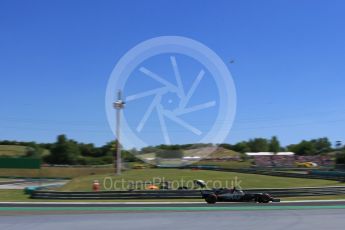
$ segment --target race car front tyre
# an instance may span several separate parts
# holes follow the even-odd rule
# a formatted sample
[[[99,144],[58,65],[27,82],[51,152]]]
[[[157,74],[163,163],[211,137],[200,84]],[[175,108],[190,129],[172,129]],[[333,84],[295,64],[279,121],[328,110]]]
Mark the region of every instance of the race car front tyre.
[[[266,194],[263,194],[259,196],[257,200],[258,203],[269,203],[270,199]]]

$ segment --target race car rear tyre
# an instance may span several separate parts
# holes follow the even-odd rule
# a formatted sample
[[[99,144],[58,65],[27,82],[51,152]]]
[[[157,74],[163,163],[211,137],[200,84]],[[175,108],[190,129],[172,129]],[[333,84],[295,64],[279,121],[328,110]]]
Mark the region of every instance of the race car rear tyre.
[[[271,196],[269,194],[265,193],[264,194],[264,198],[265,196],[264,203],[269,203],[271,200]]]
[[[215,204],[217,200],[217,196],[215,194],[212,194],[208,195],[205,199],[205,201],[209,204]]]

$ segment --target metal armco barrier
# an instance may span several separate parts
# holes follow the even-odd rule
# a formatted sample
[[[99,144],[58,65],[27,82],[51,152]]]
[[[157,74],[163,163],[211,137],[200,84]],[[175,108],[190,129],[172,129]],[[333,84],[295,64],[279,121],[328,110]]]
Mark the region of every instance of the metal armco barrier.
[[[31,198],[38,199],[72,199],[76,200],[81,199],[105,199],[112,200],[139,199],[177,199],[181,198],[190,199],[196,199],[201,198],[201,194],[199,190],[151,190],[146,191],[142,190],[143,191],[115,191],[93,192],[66,192],[44,191],[35,191],[31,194]],[[277,188],[271,189],[267,188],[261,189],[248,189],[244,192],[250,192],[257,193],[266,192],[276,197],[286,197],[307,196],[336,195],[345,194],[345,186],[333,186],[331,187],[318,187],[278,189]]]
[[[31,198],[46,199],[168,199],[189,198],[193,199],[197,198],[201,198],[200,190],[156,190],[124,191],[115,191],[93,192],[65,192],[45,191],[41,191],[37,190],[39,191],[35,191],[31,194]]]

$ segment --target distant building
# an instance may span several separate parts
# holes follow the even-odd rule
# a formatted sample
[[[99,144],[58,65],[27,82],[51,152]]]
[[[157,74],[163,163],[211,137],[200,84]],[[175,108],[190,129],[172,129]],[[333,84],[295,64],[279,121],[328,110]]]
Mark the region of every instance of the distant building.
[[[296,154],[292,152],[279,152],[277,153],[276,154],[276,155],[280,155],[289,156],[293,156]]]
[[[272,156],[276,155],[285,156],[293,156],[296,154],[292,152],[280,152],[276,153],[270,152],[247,152],[249,153],[244,153],[248,156]]]

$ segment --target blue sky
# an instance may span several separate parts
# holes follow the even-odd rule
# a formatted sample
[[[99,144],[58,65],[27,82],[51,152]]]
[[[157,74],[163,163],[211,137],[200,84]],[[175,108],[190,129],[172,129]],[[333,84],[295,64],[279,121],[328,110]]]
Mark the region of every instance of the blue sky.
[[[118,60],[130,49],[138,43],[157,36],[174,35],[187,37],[200,41],[216,52],[228,66],[232,74],[237,91],[237,112],[232,131],[225,141],[232,143],[250,138],[278,136],[283,144],[290,144],[305,139],[327,136],[333,141],[340,140],[345,141],[345,95],[344,91],[345,79],[345,2],[340,0],[326,1],[313,0],[211,1],[138,1],[86,1],[0,0],[0,139],[47,142],[55,141],[56,135],[63,133],[79,141],[90,142],[100,145],[114,138],[107,122],[104,105],[105,91],[110,74]],[[230,60],[236,60],[231,65]]]

